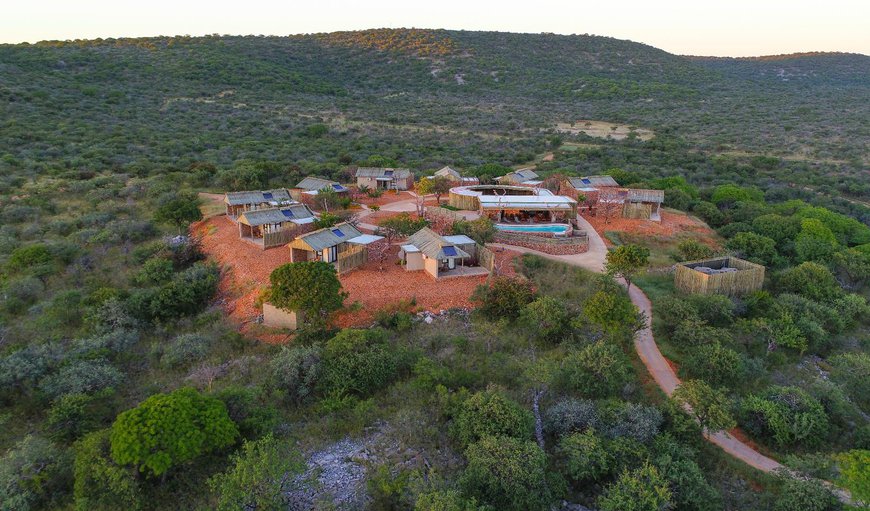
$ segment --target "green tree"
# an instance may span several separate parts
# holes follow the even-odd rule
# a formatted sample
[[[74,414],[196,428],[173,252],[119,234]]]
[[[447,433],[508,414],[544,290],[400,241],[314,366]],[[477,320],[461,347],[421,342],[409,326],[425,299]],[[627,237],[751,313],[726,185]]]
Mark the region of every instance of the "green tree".
[[[637,310],[628,298],[617,292],[608,292],[600,289],[584,301],[582,307],[585,318],[606,332],[614,334],[622,330],[628,330],[633,331],[638,329],[643,318],[639,318]]]
[[[557,344],[570,334],[570,313],[562,302],[548,296],[543,296],[536,299],[524,307],[521,313],[520,319],[528,328],[532,337],[541,341],[546,341],[552,344]]]
[[[841,480],[844,486],[849,489],[853,498],[857,501],[866,504],[870,504],[870,450],[853,450],[840,454],[836,458],[840,468]]]
[[[181,193],[160,205],[155,211],[154,218],[156,222],[172,224],[178,228],[179,232],[191,222],[202,220],[202,213],[200,209],[200,201],[199,197],[191,193]]]
[[[120,509],[135,511],[142,508],[141,491],[130,469],[118,465],[110,458],[110,429],[105,429],[89,434],[74,445],[75,459],[74,467],[75,481],[74,485],[75,509],[79,511],[108,511]]]
[[[677,248],[680,260],[685,261],[697,260],[709,258],[713,255],[713,250],[710,246],[695,239],[686,239],[678,243]]]
[[[845,277],[848,282],[856,286],[863,286],[870,282],[870,250],[864,251],[857,249],[846,249],[835,253],[833,257],[833,262],[838,274]]]
[[[67,453],[42,437],[27,435],[8,450],[0,459],[0,511],[27,511],[40,508],[55,509],[62,507],[60,502],[69,484],[70,465]]]
[[[824,263],[830,261],[839,246],[836,237],[832,231],[819,220],[812,218],[808,218],[801,221],[801,229],[795,239],[795,250],[797,257],[800,262],[811,261],[823,262]]]
[[[732,184],[726,184],[715,187],[710,200],[719,207],[732,207],[738,202],[763,202],[763,192],[755,188],[742,187]]]
[[[576,482],[593,481],[597,480],[608,474],[614,467],[615,462],[608,449],[607,442],[595,433],[594,429],[588,429],[582,432],[576,432],[562,438],[558,445],[557,451],[564,461],[563,465],[565,473],[570,479]]]
[[[341,217],[337,215],[327,212],[321,213],[320,217],[315,220],[313,224],[316,229],[320,229],[334,226],[342,221]]]
[[[164,477],[170,468],[187,462],[205,453],[226,447],[232,444],[238,436],[238,429],[229,417],[224,403],[218,399],[204,396],[192,388],[182,388],[167,394],[154,394],[136,407],[120,414],[112,426],[110,437],[112,458],[118,464],[135,466],[142,472]]]
[[[500,276],[493,279],[488,284],[482,284],[476,288],[472,296],[472,300],[480,304],[479,311],[488,318],[497,319],[501,318],[514,319],[519,316],[523,308],[535,299],[535,293],[534,289],[529,281],[513,277]]]
[[[531,413],[506,396],[500,391],[494,388],[488,388],[487,390],[475,393],[462,403],[452,425],[452,432],[462,446],[466,446],[488,436],[499,436],[527,439],[532,437],[534,419]]]
[[[435,195],[437,204],[440,205],[440,197],[448,192],[452,186],[452,182],[448,179],[442,176],[437,176],[433,177],[426,177],[421,179],[416,183],[415,188],[416,192],[421,195]]]
[[[482,511],[482,507],[478,505],[476,499],[472,498],[465,498],[458,490],[443,490],[439,491],[430,491],[419,495],[415,504],[414,511]]]
[[[615,483],[606,488],[603,494],[598,500],[598,506],[603,511],[661,511],[669,508],[671,497],[671,492],[666,481],[659,473],[657,468],[646,461],[641,468],[631,471],[626,471],[621,474]]]
[[[459,483],[465,493],[499,510],[512,511],[531,511],[548,509],[554,498],[547,479],[547,455],[533,442],[510,437],[499,437],[487,436],[467,448],[466,453],[468,465],[460,477]]]
[[[266,510],[278,510],[287,508],[287,498],[284,491],[286,484],[294,475],[302,473],[305,468],[305,464],[298,452],[289,445],[288,441],[276,439],[270,434],[256,441],[245,441],[240,451],[231,457],[232,466],[225,472],[214,476],[208,481],[209,487],[218,496],[217,509],[224,511],[233,511],[241,509]]]
[[[828,268],[816,262],[804,262],[797,266],[783,271],[776,280],[780,290],[798,294],[817,301],[825,302],[833,300],[842,294],[840,286]]]
[[[767,266],[772,264],[777,256],[776,244],[776,240],[751,232],[740,232],[726,242],[726,248],[734,252],[740,257],[759,264]]]
[[[805,480],[786,475],[783,479],[783,485],[773,507],[773,511],[838,511],[842,509],[842,504],[821,482],[813,479]]]
[[[429,225],[428,221],[422,218],[416,218],[407,213],[400,213],[400,214],[390,217],[379,222],[377,232],[387,238],[388,243],[391,243],[393,239],[408,237],[423,228]]]
[[[408,351],[388,342],[384,332],[379,329],[344,329],[327,341],[322,358],[322,374],[318,386],[324,393],[335,396],[343,396],[349,394],[360,396],[367,396],[392,382],[403,372],[407,371],[413,363],[415,355]]]
[[[688,405],[691,409],[691,413],[703,428],[709,431],[727,430],[735,426],[735,422],[729,411],[730,407],[730,401],[724,392],[713,388],[701,380],[686,380],[681,383],[673,393],[672,398],[681,405]]]
[[[743,362],[740,354],[733,350],[724,346],[719,342],[713,343],[692,348],[683,366],[687,373],[694,378],[701,378],[713,385],[728,385],[738,380],[743,368]]]
[[[277,307],[289,310],[297,310],[303,312],[307,320],[311,319],[324,320],[328,313],[340,309],[347,294],[341,291],[341,285],[335,269],[331,264],[320,261],[307,261],[285,264],[275,269],[270,276],[270,282],[271,286],[267,295],[270,302]]]
[[[559,377],[562,387],[588,398],[602,398],[618,395],[630,380],[631,374],[630,362],[628,358],[619,346],[602,340],[586,346],[582,349],[568,354],[562,361]]]
[[[452,226],[452,230],[453,234],[462,235],[466,235],[482,245],[492,242],[497,232],[494,222],[486,216],[482,216],[477,219],[471,221],[459,220],[455,221]]]
[[[635,275],[644,270],[648,263],[650,253],[647,248],[631,244],[626,244],[618,247],[608,252],[606,256],[606,260],[605,269],[608,274],[615,277],[622,278],[626,281],[628,289],[631,285],[631,281]]]
[[[756,435],[773,439],[780,446],[793,445],[799,442],[807,446],[817,445],[830,433],[828,416],[822,404],[802,389],[795,387],[774,386],[759,395],[752,395],[745,399],[741,406],[741,423],[747,430]]]

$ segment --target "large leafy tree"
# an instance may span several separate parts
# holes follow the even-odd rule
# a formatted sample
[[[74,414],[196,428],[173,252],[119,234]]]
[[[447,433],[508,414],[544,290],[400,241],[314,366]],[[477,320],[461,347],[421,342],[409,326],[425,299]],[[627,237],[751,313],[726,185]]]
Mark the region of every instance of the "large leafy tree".
[[[323,319],[328,313],[340,309],[347,294],[341,291],[341,285],[334,267],[328,263],[320,261],[306,261],[286,264],[275,269],[270,276],[271,287],[268,296],[271,303],[277,307],[289,310],[301,310],[307,317]]]
[[[218,496],[217,509],[223,511],[233,511],[241,509],[268,510],[275,511],[288,508],[284,488],[291,477],[304,471],[305,465],[298,453],[288,445],[287,441],[277,440],[270,434],[256,441],[246,441],[239,453],[232,456],[232,465],[226,472],[218,474],[209,480],[209,486]]]
[[[840,466],[841,479],[843,483],[851,492],[853,499],[866,504],[870,504],[870,450],[853,450],[836,456]]]
[[[75,444],[75,459],[74,468],[75,480],[74,487],[75,507],[76,511],[107,511],[121,509],[135,511],[142,508],[141,491],[130,469],[116,464],[110,457],[109,428],[91,433]]]
[[[648,264],[650,252],[647,248],[631,244],[622,245],[611,251],[606,256],[605,270],[609,275],[625,279],[628,288],[630,288],[633,277],[644,269]]]
[[[531,438],[533,427],[533,419],[532,414],[497,390],[490,388],[485,391],[476,393],[463,402],[457,415],[454,420],[453,429],[454,436],[465,446],[487,436],[507,436],[522,439]]]
[[[436,201],[440,206],[440,197],[445,194],[448,193],[452,185],[451,181],[442,176],[422,178],[415,186],[417,193],[421,195],[435,195]]]
[[[671,498],[671,492],[666,481],[660,474],[657,468],[647,462],[641,467],[633,471],[626,471],[622,473],[615,483],[608,487],[598,501],[599,508],[604,511],[660,511],[668,508]]]
[[[193,388],[182,388],[168,394],[157,394],[150,397],[138,406],[119,415],[112,426],[110,437],[112,458],[117,464],[137,466],[140,471],[156,476],[164,476],[170,468],[182,464],[208,452],[225,447],[233,443],[238,435],[238,429],[229,417],[225,404],[220,400],[202,395]]]
[[[688,405],[691,409],[691,413],[703,428],[710,431],[716,431],[733,428],[735,422],[729,411],[730,404],[726,395],[721,391],[713,388],[701,380],[688,380],[681,383],[679,387],[673,392],[673,399],[682,405]]]
[[[618,345],[603,341],[599,341],[584,347],[578,351],[570,353],[563,359],[559,373],[559,381],[563,387],[589,398],[601,398],[618,395],[631,378],[631,368],[629,359]]]

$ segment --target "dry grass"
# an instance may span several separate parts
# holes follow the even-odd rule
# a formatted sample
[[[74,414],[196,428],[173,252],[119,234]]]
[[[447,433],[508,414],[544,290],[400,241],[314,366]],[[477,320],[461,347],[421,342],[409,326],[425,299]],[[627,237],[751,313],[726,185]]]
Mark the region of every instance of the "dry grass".
[[[634,133],[639,140],[646,141],[651,139],[656,135],[653,131],[648,129],[622,124],[603,121],[587,120],[579,120],[572,123],[557,123],[556,130],[564,133],[575,134],[584,134],[591,137],[606,139],[621,140],[626,139],[630,133]]]

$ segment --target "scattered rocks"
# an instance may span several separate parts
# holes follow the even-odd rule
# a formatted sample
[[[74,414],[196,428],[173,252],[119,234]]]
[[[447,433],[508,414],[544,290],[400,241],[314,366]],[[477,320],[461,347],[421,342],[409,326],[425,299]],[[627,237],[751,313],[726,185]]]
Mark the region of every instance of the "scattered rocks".
[[[290,511],[306,511],[320,508],[324,504],[336,509],[364,509],[368,500],[365,485],[365,478],[367,467],[375,457],[370,449],[376,438],[372,437],[362,440],[354,440],[347,438],[316,452],[307,460],[308,468],[305,473],[297,477],[291,484],[291,489],[287,493]]]

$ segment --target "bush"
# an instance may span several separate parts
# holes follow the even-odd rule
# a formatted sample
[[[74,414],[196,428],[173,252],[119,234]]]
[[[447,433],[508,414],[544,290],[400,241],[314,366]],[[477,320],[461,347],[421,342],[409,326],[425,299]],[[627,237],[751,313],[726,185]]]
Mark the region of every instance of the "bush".
[[[180,335],[171,340],[164,348],[160,360],[161,364],[166,367],[173,368],[186,367],[205,359],[211,346],[211,340],[204,336],[194,333],[189,333]]]
[[[559,373],[559,380],[563,388],[589,398],[601,398],[618,395],[630,380],[632,375],[630,361],[623,351],[616,345],[600,341],[589,345],[578,351],[570,353],[563,359]]]
[[[64,441],[72,441],[93,430],[103,416],[108,414],[110,410],[97,410],[97,404],[102,396],[96,396],[81,394],[65,394],[54,401],[48,412],[45,424],[52,438]]]
[[[25,510],[44,508],[59,508],[69,483],[70,476],[68,455],[49,441],[37,436],[28,435],[8,450],[0,460],[0,507],[4,510]]]
[[[704,259],[711,257],[713,254],[713,250],[709,246],[694,239],[687,239],[678,243],[677,247],[678,255],[681,261],[686,261]]]
[[[752,232],[740,232],[726,242],[726,248],[734,252],[739,257],[758,264],[769,266],[774,262],[778,254],[775,240]]]
[[[40,382],[40,389],[48,395],[55,398],[68,394],[89,394],[102,390],[116,387],[123,380],[124,375],[104,359],[98,359],[86,360],[74,360],[62,366],[58,372],[48,376]]]
[[[548,409],[544,418],[544,425],[547,432],[556,436],[561,437],[576,432],[582,432],[588,429],[601,429],[601,421],[595,403],[590,400],[586,400],[570,398],[564,398]]]
[[[605,440],[595,434],[595,430],[587,429],[586,431],[572,433],[562,438],[557,446],[557,452],[562,459],[565,475],[575,482],[593,481],[601,478],[609,473],[613,468],[615,462],[607,448],[607,444]]]
[[[64,358],[64,349],[57,343],[45,343],[43,344],[31,344],[4,357],[0,358],[0,390],[7,391],[23,391],[30,388],[44,376],[60,365]]]
[[[7,270],[14,272],[52,265],[54,261],[54,257],[48,247],[43,244],[33,244],[17,248],[13,250],[7,262]]]
[[[731,385],[741,380],[741,375],[743,371],[743,362],[739,353],[723,346],[719,342],[696,347],[691,350],[682,367],[688,376],[692,378],[702,379],[715,386]]]
[[[795,387],[787,387],[773,386],[761,395],[753,395],[745,399],[741,407],[742,422],[745,428],[753,434],[774,440],[780,446],[792,445],[799,442],[808,446],[819,445],[828,435],[828,418],[822,405],[803,390]]]
[[[828,361],[833,368],[832,376],[836,382],[841,383],[843,387],[856,402],[860,406],[866,411],[870,411],[870,355],[863,353],[842,353],[831,357]]]
[[[134,280],[138,285],[149,285],[162,284],[170,281],[174,272],[174,266],[171,260],[160,257],[154,257],[145,262],[139,272],[135,275]]]
[[[389,384],[410,368],[414,360],[414,355],[387,342],[383,330],[372,330],[344,329],[327,342],[323,355],[323,372],[319,387],[327,394],[338,396],[350,394],[362,397],[367,396]]]
[[[545,454],[534,442],[508,437],[493,437],[489,436],[469,446],[465,454],[469,464],[460,477],[459,482],[465,493],[500,510],[511,511],[531,511],[548,509],[554,498],[547,481],[547,459]]]
[[[469,499],[464,497],[458,490],[444,490],[442,491],[432,491],[420,494],[417,499],[414,509],[414,511],[478,511],[482,509],[474,498]]]
[[[120,414],[112,426],[110,438],[112,459],[118,464],[135,466],[141,471],[158,477],[174,466],[187,462],[202,454],[226,447],[232,444],[238,435],[238,429],[229,417],[224,403],[217,399],[200,395],[195,389],[183,388],[168,394],[157,394],[150,397],[134,408]]]
[[[482,245],[492,242],[497,232],[493,221],[484,215],[479,218],[472,221],[457,220],[452,226],[452,233],[458,235],[465,235],[471,238],[478,243]]]
[[[617,409],[612,423],[607,432],[611,438],[627,437],[642,443],[649,443],[658,433],[664,418],[658,408],[635,403],[627,403]]]
[[[844,508],[839,500],[821,482],[811,479],[807,480],[787,476],[783,477],[783,485],[774,505],[774,511],[836,511]]]
[[[506,318],[512,320],[519,316],[523,308],[535,299],[535,291],[529,281],[511,277],[496,277],[488,284],[483,284],[477,287],[471,299],[480,303],[479,310],[482,314],[491,319]]]
[[[136,480],[130,470],[117,465],[110,458],[109,430],[105,429],[88,435],[74,446],[75,453],[74,472],[75,476],[74,491],[75,503],[74,507],[76,511],[110,511],[120,509],[136,511],[142,508],[141,492]]]
[[[527,304],[522,310],[520,317],[521,321],[527,326],[532,337],[540,341],[545,341],[551,344],[557,344],[564,340],[570,333],[570,321],[571,317],[565,305],[560,301],[548,296],[542,296]]]
[[[636,308],[624,294],[610,291],[599,290],[586,299],[583,305],[583,316],[604,331],[613,335],[621,331],[632,333],[639,328],[641,322]]]
[[[823,265],[813,262],[805,262],[795,267],[790,268],[779,274],[777,281],[778,286],[782,291],[796,293],[811,299],[824,302],[833,300],[842,294],[842,290],[831,272]]]
[[[715,295],[693,295],[689,297],[689,301],[697,312],[700,319],[716,327],[728,327],[733,323],[735,308],[734,302],[728,297],[723,295],[713,294]]]
[[[261,386],[249,386],[231,385],[222,389],[213,395],[224,403],[229,417],[238,427],[240,433],[243,438],[257,438],[273,430],[279,421],[279,414],[268,395],[264,395]]]
[[[647,462],[641,467],[632,471],[626,471],[621,474],[615,483],[606,488],[604,492],[597,501],[599,508],[603,511],[656,511],[669,508],[671,492],[666,481],[655,467]]]
[[[523,439],[531,438],[533,430],[534,419],[531,413],[524,409],[497,390],[491,388],[484,391],[475,393],[462,403],[452,425],[452,433],[463,447],[479,440],[487,436],[502,436]]]
[[[213,296],[217,288],[219,273],[218,268],[212,264],[195,264],[194,266],[175,276],[173,280],[157,288],[140,291],[130,296],[130,305],[136,316],[142,319],[151,320],[167,320],[197,313],[203,310]]]
[[[282,392],[287,400],[296,404],[300,404],[308,400],[312,397],[322,369],[321,356],[320,350],[315,347],[296,347],[290,348],[285,346],[270,362],[270,366],[272,374],[273,385]]]
[[[341,290],[342,288],[335,269],[332,264],[320,261],[307,261],[285,264],[275,269],[270,276],[270,282],[271,286],[268,295],[268,300],[277,307],[289,310],[297,310],[303,312],[308,320],[322,320],[327,314],[340,308],[346,295]]]

